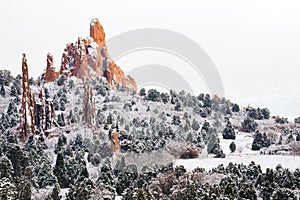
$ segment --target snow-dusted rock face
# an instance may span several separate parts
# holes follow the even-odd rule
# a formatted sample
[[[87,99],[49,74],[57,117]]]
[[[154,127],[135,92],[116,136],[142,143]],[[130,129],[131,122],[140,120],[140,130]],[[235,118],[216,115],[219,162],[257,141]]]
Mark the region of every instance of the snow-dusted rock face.
[[[23,91],[22,98],[22,113],[20,121],[20,126],[21,132],[20,136],[22,141],[25,141],[29,134],[33,134],[35,131],[34,121],[35,105],[34,95],[32,94],[29,86],[28,75],[28,68],[26,56],[27,55],[23,54],[22,63],[22,87]]]
[[[62,61],[60,70],[60,74],[64,74],[67,76],[75,76],[82,79],[87,78],[93,78],[103,76],[107,78],[109,84],[113,87],[120,85],[128,90],[132,90],[136,91],[137,88],[136,83],[133,78],[125,75],[122,69],[118,66],[109,58],[107,48],[105,42],[105,34],[103,28],[100,23],[98,19],[93,19],[90,25],[90,36],[85,39],[79,37],[76,43],[71,43],[67,44],[62,57]]]
[[[92,20],[90,24],[90,38],[91,36],[98,45],[101,50],[105,45],[106,47],[105,40],[105,35],[104,30],[98,19],[96,19],[96,18]]]
[[[95,115],[95,100],[94,100],[92,87],[89,86],[88,83],[85,83],[84,89],[83,104],[83,121],[85,121],[88,125],[90,128],[95,129],[95,121],[94,123]]]
[[[53,57],[49,52],[47,55],[47,65],[44,79],[45,79],[46,82],[51,82],[58,78],[59,74],[59,72],[56,72],[54,67],[53,64]]]
[[[51,129],[54,122],[54,113],[53,102],[49,99],[45,99],[43,89],[40,92],[39,97],[36,101],[34,94],[31,91],[29,86],[28,73],[28,68],[26,56],[27,55],[23,54],[22,65],[22,87],[23,91],[22,96],[22,104],[21,106],[22,114],[20,118],[20,137],[22,142],[25,142],[30,134],[36,134],[36,132],[43,132],[46,130]],[[52,59],[49,53],[47,58]],[[49,63],[50,66],[50,60]]]
[[[120,84],[126,87],[127,89],[136,91],[137,90],[137,86],[135,81],[133,78],[129,76],[125,76],[125,75],[121,68],[118,66],[113,62],[111,62],[108,67],[106,75],[107,81],[112,85],[118,85]]]
[[[111,135],[110,140],[111,140],[111,144],[112,154],[119,154],[121,146],[120,147],[120,143],[118,138],[118,134],[115,130]]]

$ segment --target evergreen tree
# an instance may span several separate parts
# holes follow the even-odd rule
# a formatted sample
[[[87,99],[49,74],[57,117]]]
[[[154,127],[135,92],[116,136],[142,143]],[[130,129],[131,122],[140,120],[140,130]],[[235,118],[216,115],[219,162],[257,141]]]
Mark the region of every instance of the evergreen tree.
[[[0,156],[0,179],[5,178],[6,178],[11,181],[12,180],[13,172],[13,167],[11,162],[6,156],[2,156],[1,158]]]
[[[112,114],[110,112],[107,117],[107,120],[106,121],[108,125],[112,124],[114,122],[114,118]]]
[[[239,112],[240,110],[239,105],[235,103],[234,103],[232,107],[232,112]]]
[[[2,83],[0,91],[0,95],[3,97],[5,97],[6,92],[5,91],[4,85]]]
[[[22,188],[19,194],[19,198],[17,199],[24,200],[31,200],[32,191],[31,190],[31,186],[30,182],[24,182],[26,183],[22,184]]]
[[[89,179],[85,178],[82,182],[78,183],[75,187],[73,186],[70,187],[69,192],[67,195],[67,196],[66,200],[76,200],[87,199],[91,199],[92,196],[94,192],[94,187],[93,182]]]
[[[231,142],[229,147],[232,154],[233,153],[236,151],[236,144],[233,142]]]
[[[10,101],[7,111],[8,116],[9,115],[13,115],[13,114],[18,112],[17,109],[17,108],[13,101]]]
[[[18,195],[16,194],[18,194],[16,190],[15,186],[12,181],[7,178],[1,178],[0,181],[0,199],[3,200],[11,200],[9,199],[13,200],[18,199],[17,197]]]
[[[58,113],[57,123],[61,126],[65,126],[65,124],[66,126],[64,117],[63,113],[59,114]]]
[[[266,133],[263,134],[258,131],[255,134],[255,135],[252,145],[252,150],[259,150],[261,148],[265,147],[269,147],[271,144],[270,140],[267,138]]]
[[[270,113],[269,109],[265,108],[261,109],[262,114],[264,118],[265,119],[269,119],[270,117]]]
[[[149,91],[148,89],[147,98],[145,99],[156,102],[160,102],[161,100],[161,96],[159,92],[160,91],[158,91],[155,89],[150,89]]]
[[[69,186],[68,178],[69,180],[69,178],[66,172],[67,169],[66,168],[63,153],[61,152],[60,151],[57,155],[56,163],[54,169],[54,175],[57,177],[60,187],[65,188]]]
[[[291,190],[287,189],[282,189],[280,188],[275,191],[274,192],[272,196],[272,199],[285,200],[297,200],[297,197]]]
[[[14,97],[18,95],[17,93],[17,89],[16,89],[15,85],[12,85],[10,91],[10,96],[14,96]]]
[[[47,200],[60,200],[61,198],[60,194],[59,196],[60,192],[60,187],[58,183],[57,182],[54,186],[54,187],[51,193],[47,195],[48,196],[44,199]]]
[[[61,75],[57,81],[57,85],[60,86],[64,85],[67,79],[65,75]]]
[[[192,126],[191,126],[194,131],[198,131],[200,127],[199,123],[197,123],[199,122],[195,120],[195,119],[193,119]]]
[[[256,129],[258,125],[252,118],[248,117],[247,118],[246,117],[242,123],[242,128],[244,132],[254,132]]]
[[[142,96],[146,96],[146,90],[143,88],[141,88],[140,92],[139,90],[139,95]]]
[[[176,125],[180,125],[181,123],[181,121],[180,116],[176,115],[173,116],[172,124]]]
[[[234,140],[236,136],[235,133],[235,131],[231,124],[229,120],[228,120],[227,124],[224,130],[223,131],[222,136],[223,134],[223,139],[232,139]]]
[[[98,188],[103,191],[104,190],[106,190],[112,193],[113,194],[115,194],[116,191],[115,187],[115,183],[114,178],[111,167],[109,162],[105,162],[101,168],[100,173],[98,175],[98,180],[97,178],[96,184],[97,188]]]

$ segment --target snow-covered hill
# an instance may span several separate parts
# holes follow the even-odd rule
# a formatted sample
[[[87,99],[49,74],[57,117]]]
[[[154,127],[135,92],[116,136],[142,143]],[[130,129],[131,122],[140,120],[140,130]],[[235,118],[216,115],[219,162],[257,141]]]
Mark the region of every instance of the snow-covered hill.
[[[1,131],[0,165],[10,169],[0,173],[1,182],[0,191],[8,188],[12,195],[31,195],[35,199],[57,199],[59,193],[66,199],[82,198],[89,199],[113,198],[123,196],[123,199],[136,199],[143,196],[147,199],[169,197],[174,200],[186,197],[201,199],[205,193],[211,197],[216,194],[218,198],[229,198],[233,195],[245,196],[243,187],[249,186],[259,198],[267,199],[283,193],[291,195],[297,194],[300,178],[298,157],[300,150],[300,125],[277,116],[272,117],[267,109],[244,107],[225,99],[203,94],[195,97],[183,91],[178,93],[172,91],[163,94],[156,90],[129,92],[123,87],[111,88],[103,77],[87,81],[92,90],[92,100],[95,104],[95,112],[92,116],[92,126],[83,120],[84,81],[75,77],[61,77],[53,82],[45,83],[41,80],[30,80],[31,91],[37,96],[43,91],[47,99],[52,100],[55,111],[55,126],[43,132],[38,132],[29,138],[25,144],[18,141],[19,111],[21,107],[20,76],[15,78],[2,73],[0,83],[3,88],[0,99],[1,123]],[[117,132],[120,145],[120,152],[112,152],[111,132]],[[226,167],[236,168],[229,162],[246,165],[237,167],[236,171],[225,171]],[[271,168],[275,178],[271,184],[267,178],[271,172],[266,168]],[[288,179],[289,183],[282,184],[278,178]],[[20,190],[20,183],[27,186]],[[237,180],[234,185],[228,183],[233,180]],[[18,161],[14,157],[23,160],[23,164]],[[226,190],[234,188],[230,193]],[[250,173],[253,168],[258,170]],[[267,191],[270,186],[274,188]]]

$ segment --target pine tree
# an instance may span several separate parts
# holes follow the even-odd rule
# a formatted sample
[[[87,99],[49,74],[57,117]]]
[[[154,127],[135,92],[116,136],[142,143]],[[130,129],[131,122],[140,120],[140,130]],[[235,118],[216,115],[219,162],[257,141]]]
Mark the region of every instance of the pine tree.
[[[0,179],[5,178],[9,179],[7,180],[12,180],[13,171],[13,167],[11,162],[6,156],[2,156],[0,159]]]
[[[60,126],[65,126],[65,121],[63,113],[62,113],[58,115],[57,122]]]
[[[60,194],[59,196],[60,192],[60,187],[58,183],[57,182],[54,186],[54,187],[51,193],[47,195],[48,196],[44,199],[47,200],[60,200],[61,198]]]
[[[226,126],[224,130],[223,131],[222,136],[223,134],[223,139],[232,139],[234,140],[236,136],[235,133],[235,131],[230,122],[231,121],[228,121]]]
[[[89,179],[86,178],[76,186],[75,187],[73,186],[70,187],[69,192],[67,195],[67,196],[66,200],[74,200],[89,199],[91,198],[94,192],[94,187],[93,182]]]
[[[197,123],[199,122],[195,120],[195,119],[193,119],[192,126],[191,126],[194,131],[198,131],[200,127],[199,123]]]
[[[57,177],[60,187],[65,188],[69,186],[68,177],[67,173],[66,175],[66,170],[64,158],[63,154],[60,151],[57,155],[56,163],[54,169],[54,175]]]
[[[3,97],[5,97],[6,92],[5,91],[4,85],[2,83],[0,91],[0,95]]]
[[[231,142],[229,147],[232,154],[233,153],[236,151],[236,144],[233,142]]]
[[[234,103],[232,107],[232,112],[239,112],[240,110],[239,105],[235,103]]]
[[[261,148],[265,147],[269,147],[271,144],[270,140],[267,137],[266,133],[262,134],[258,131],[255,134],[255,135],[252,145],[252,150],[259,150]]]
[[[17,113],[17,108],[13,101],[10,101],[7,111],[8,116],[9,115],[13,115],[11,114]]]
[[[23,186],[19,194],[19,198],[17,199],[24,200],[31,200],[32,191],[31,190],[31,186],[30,182],[26,182],[22,184]]]
[[[17,192],[15,186],[12,181],[7,178],[1,178],[0,181],[0,199],[3,200],[13,200],[18,199],[17,196]]]
[[[10,91],[10,96],[17,96],[17,91],[15,85],[12,85]]]

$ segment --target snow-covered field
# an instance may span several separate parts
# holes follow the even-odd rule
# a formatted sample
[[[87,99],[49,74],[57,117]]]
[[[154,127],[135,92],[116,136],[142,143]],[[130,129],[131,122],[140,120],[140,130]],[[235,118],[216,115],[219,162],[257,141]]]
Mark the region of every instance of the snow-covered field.
[[[239,155],[235,154],[233,155],[229,155],[225,157],[227,158],[205,158],[189,159],[185,160],[183,159],[179,159],[175,161],[175,165],[183,165],[189,172],[197,167],[201,167],[206,169],[207,171],[221,164],[225,166],[227,166],[230,162],[239,164],[240,163],[247,165],[251,163],[251,161],[253,161],[261,166],[262,171],[266,171],[266,168],[271,168],[273,169],[279,164],[286,168],[293,170],[300,167],[300,161],[299,157],[294,156],[276,155]]]
[[[205,168],[207,171],[218,166],[222,164],[226,167],[230,162],[238,164],[242,164],[247,165],[251,163],[252,161],[260,165],[262,170],[264,171],[268,168],[274,169],[278,165],[282,165],[282,167],[292,169],[290,170],[295,170],[296,168],[300,168],[300,161],[299,156],[277,155],[266,155],[260,154],[260,151],[252,151],[251,147],[253,139],[250,133],[239,132],[236,136],[236,140],[228,140],[222,139],[222,135],[219,135],[220,141],[220,145],[226,156],[225,158],[215,158],[205,154],[205,153],[197,159],[178,159],[174,161],[175,165],[183,165],[186,169],[190,171],[198,167]],[[230,143],[234,141],[237,147],[235,152],[231,154],[229,147]]]

